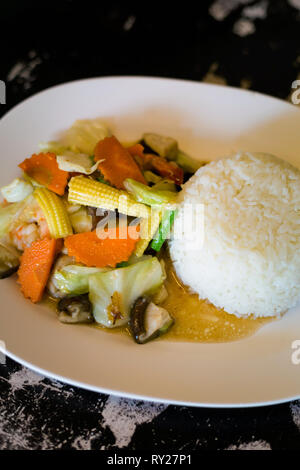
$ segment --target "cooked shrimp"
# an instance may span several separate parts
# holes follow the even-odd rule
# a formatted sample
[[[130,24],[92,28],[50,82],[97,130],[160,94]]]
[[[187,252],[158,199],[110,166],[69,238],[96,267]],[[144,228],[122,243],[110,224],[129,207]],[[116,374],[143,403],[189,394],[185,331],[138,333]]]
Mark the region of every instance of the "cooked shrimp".
[[[23,223],[13,230],[11,231],[10,235],[10,239],[12,243],[18,250],[23,251],[27,247],[29,247],[32,243],[40,238],[39,233],[38,226],[34,223],[26,224],[28,223]]]
[[[25,210],[20,218],[20,222],[10,233],[10,239],[12,243],[18,250],[23,251],[27,247],[28,247],[35,241],[50,235],[48,225],[44,215],[42,211],[39,207],[34,207],[29,210]]]

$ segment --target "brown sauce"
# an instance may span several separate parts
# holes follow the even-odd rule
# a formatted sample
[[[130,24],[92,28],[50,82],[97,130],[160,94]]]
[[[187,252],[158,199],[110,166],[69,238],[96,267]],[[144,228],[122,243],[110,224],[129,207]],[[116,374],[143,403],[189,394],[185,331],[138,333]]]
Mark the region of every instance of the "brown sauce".
[[[174,325],[168,333],[160,338],[164,340],[213,343],[214,342],[228,342],[244,338],[253,334],[260,328],[276,318],[257,318],[252,317],[244,318],[238,318],[234,315],[229,314],[222,309],[217,308],[206,300],[199,299],[198,295],[189,293],[188,288],[181,283],[176,274],[171,261],[168,255],[165,252],[162,257],[165,262],[167,277],[165,284],[169,295],[167,299],[163,302],[162,306],[167,309],[175,320]],[[128,326],[110,329],[95,323],[91,325],[87,325],[110,333],[131,335]],[[56,310],[57,300],[47,297],[43,302],[48,307]]]
[[[205,300],[199,299],[198,295],[189,293],[188,288],[183,285],[177,277],[171,261],[167,255],[164,255],[164,260],[166,264],[167,275],[166,286],[169,296],[162,306],[166,308],[176,321],[171,330],[165,335],[165,339],[174,340],[200,342],[227,342],[242,339],[255,333],[259,328],[275,319],[273,318],[255,318],[251,316],[247,318],[239,318],[220,309]]]

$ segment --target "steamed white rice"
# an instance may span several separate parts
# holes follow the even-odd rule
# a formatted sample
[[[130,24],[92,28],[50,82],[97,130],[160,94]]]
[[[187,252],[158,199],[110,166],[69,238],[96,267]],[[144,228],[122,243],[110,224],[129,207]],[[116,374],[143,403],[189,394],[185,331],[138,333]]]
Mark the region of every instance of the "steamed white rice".
[[[173,236],[169,243],[170,253],[178,276],[184,284],[190,287],[191,291],[208,300],[216,306],[224,309],[229,313],[241,316],[252,314],[258,317],[265,317],[277,315],[296,305],[300,298],[300,171],[287,163],[273,156],[265,154],[240,153],[211,163],[199,169],[193,177],[185,184],[180,196],[180,205],[176,223],[183,223],[185,208],[185,204],[204,204],[204,241],[202,247],[191,246],[190,227],[184,227],[179,240]]]

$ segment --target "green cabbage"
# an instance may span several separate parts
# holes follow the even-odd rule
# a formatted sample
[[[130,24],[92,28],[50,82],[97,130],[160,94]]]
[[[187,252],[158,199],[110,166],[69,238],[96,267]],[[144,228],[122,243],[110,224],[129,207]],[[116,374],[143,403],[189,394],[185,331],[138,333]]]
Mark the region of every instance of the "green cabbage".
[[[173,191],[157,190],[154,189],[141,183],[129,178],[124,181],[124,185],[126,189],[134,198],[138,202],[155,207],[163,205],[175,204],[176,195]]]
[[[93,155],[95,146],[101,140],[110,135],[109,131],[103,123],[101,119],[94,119],[88,120],[77,120],[67,132],[61,140],[62,145],[63,145],[75,152],[79,152],[84,153],[89,155]]]
[[[124,325],[128,322],[131,309],[135,301],[142,295],[155,293],[160,287],[164,280],[164,275],[162,267],[157,258],[152,257],[123,268],[120,268],[103,273],[91,275],[89,279],[89,297],[93,307],[93,314],[96,322],[108,328],[112,328]]]
[[[145,178],[148,183],[153,183],[155,184],[161,181],[162,179],[163,178],[157,175],[151,171],[149,170],[147,170],[144,172],[144,176]]]
[[[11,229],[12,224],[16,222],[18,218],[23,211],[24,210],[27,199],[27,197],[25,200],[7,205],[6,207],[0,207],[0,238],[1,238],[8,233]]]
[[[107,269],[88,267],[73,264],[75,265],[65,265],[62,269],[57,271],[53,274],[52,281],[57,289],[64,294],[74,296],[88,293],[89,289],[89,277],[95,273],[99,273],[106,272]]]
[[[77,153],[70,151],[66,150],[66,151],[56,156],[59,169],[69,172],[73,172],[82,173],[88,175],[94,173],[97,169],[100,162],[99,161],[95,163],[93,157],[83,153]]]
[[[39,147],[42,152],[49,152],[53,153],[57,155],[59,154],[60,155],[64,153],[64,152],[68,150],[66,146],[63,145],[59,142],[54,141],[50,141],[48,142],[44,142],[39,144]]]
[[[167,179],[161,179],[161,181],[155,184],[151,187],[152,191],[166,191],[177,192],[176,186],[174,182]]]
[[[13,203],[15,202],[19,202],[26,198],[27,196],[33,192],[33,188],[32,184],[19,178],[15,178],[10,184],[1,188],[1,192],[6,201]]]
[[[196,160],[180,150],[179,150],[177,154],[176,160],[175,160],[179,167],[180,166],[184,171],[185,172],[194,174],[201,166],[205,165],[205,162],[198,160]]]

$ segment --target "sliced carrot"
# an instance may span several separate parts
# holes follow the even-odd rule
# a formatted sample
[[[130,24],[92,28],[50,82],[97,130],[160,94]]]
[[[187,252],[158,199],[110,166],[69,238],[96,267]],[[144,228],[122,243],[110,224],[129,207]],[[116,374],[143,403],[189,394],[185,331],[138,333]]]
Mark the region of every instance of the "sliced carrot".
[[[69,173],[65,171],[59,169],[56,159],[56,155],[53,153],[41,153],[39,154],[33,154],[29,159],[25,159],[19,166],[23,171],[39,183],[45,186],[50,190],[54,192],[59,195],[63,195],[68,181]]]
[[[135,248],[138,237],[136,236],[139,228],[137,227],[124,227],[124,229],[110,229],[110,228],[100,231],[96,231],[81,233],[69,236],[65,240],[65,246],[68,251],[68,255],[75,257],[76,261],[90,267],[115,267],[118,263],[128,260]]]
[[[127,148],[128,152],[134,157],[137,156],[141,158],[145,157],[144,156],[144,149],[143,145],[137,143]]]
[[[128,178],[131,178],[142,183],[146,184],[144,177],[137,163],[127,149],[123,147],[116,137],[112,136],[99,141],[95,148],[95,161],[102,160],[99,164],[98,168],[103,175],[105,180],[109,181],[114,186],[120,189],[124,189],[123,181]]]
[[[163,177],[175,182],[176,184],[181,185],[183,182],[184,173],[182,169],[172,162],[168,162],[165,158],[159,156],[153,155],[152,154],[151,164],[153,168],[154,169]],[[149,155],[145,155],[147,156],[145,157],[149,159]]]
[[[19,282],[21,286],[21,290],[25,297],[35,303],[41,300],[43,295],[44,290],[47,283],[56,252],[57,244],[55,239],[44,238],[44,239],[33,242],[31,246],[25,249],[25,250],[21,257],[20,266],[18,272]]]
[[[183,179],[184,173],[182,169],[172,162],[167,161],[165,158],[154,154],[144,153],[144,147],[140,144],[135,144],[127,149],[130,154],[134,157],[141,167],[145,170],[149,169],[153,169],[157,171],[162,177],[167,178],[173,181],[179,185],[183,183]]]
[[[144,151],[144,147],[140,144],[135,144],[127,148],[128,151],[132,156],[139,166],[143,171],[152,169],[151,161],[153,156],[152,154],[145,154]]]

